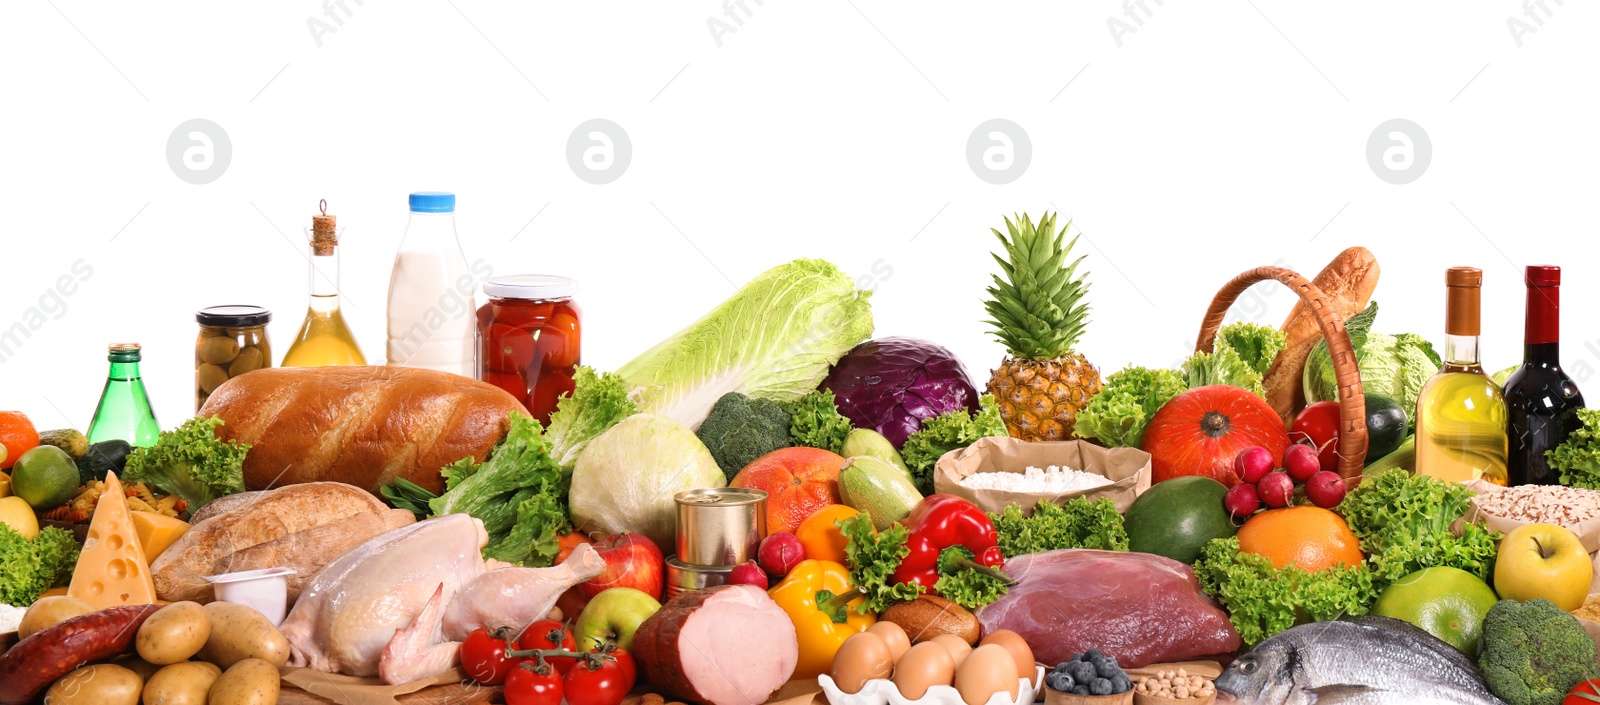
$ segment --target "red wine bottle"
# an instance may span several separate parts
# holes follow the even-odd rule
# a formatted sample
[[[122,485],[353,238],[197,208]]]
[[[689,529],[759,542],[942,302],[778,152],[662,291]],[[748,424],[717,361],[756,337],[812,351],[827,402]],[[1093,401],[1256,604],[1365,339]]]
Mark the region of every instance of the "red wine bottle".
[[[1550,469],[1545,453],[1563,442],[1568,435],[1582,425],[1575,412],[1586,405],[1574,381],[1562,370],[1559,360],[1559,299],[1560,267],[1536,264],[1526,268],[1525,280],[1527,287],[1524,357],[1522,365],[1510,376],[1503,390],[1508,410],[1508,472],[1510,485],[1558,484],[1559,472]]]

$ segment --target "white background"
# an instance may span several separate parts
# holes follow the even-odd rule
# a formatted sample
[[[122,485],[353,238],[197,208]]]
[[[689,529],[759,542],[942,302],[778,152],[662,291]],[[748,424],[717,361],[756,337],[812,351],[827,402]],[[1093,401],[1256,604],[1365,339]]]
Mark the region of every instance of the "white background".
[[[1505,367],[1520,359],[1522,264],[1565,265],[1565,357],[1581,384],[1600,364],[1595,252],[1597,6],[1547,0],[1529,16],[1518,2],[1358,2],[1312,8],[1283,0],[1147,1],[1148,13],[1107,0],[1066,3],[889,3],[876,0],[747,0],[736,25],[713,0],[648,3],[498,3],[481,0],[350,0],[331,20],[318,0],[255,3],[14,0],[0,25],[0,185],[7,199],[0,269],[0,327],[26,321],[56,280],[83,259],[94,273],[47,316],[0,364],[0,407],[26,410],[41,428],[87,425],[104,379],[106,343],[133,339],[145,345],[144,373],[164,427],[192,414],[193,311],[210,304],[256,303],[276,312],[271,331],[280,358],[304,313],[306,266],[302,230],[322,197],[344,227],[344,307],[370,360],[382,359],[386,284],[413,189],[454,190],[464,250],[502,273],[559,272],[582,282],[585,362],[611,369],[697,317],[762,270],[797,256],[826,257],[871,287],[878,333],[929,337],[957,351],[980,385],[1003,354],[978,321],[1001,215],[1061,209],[1083,233],[1095,315],[1081,350],[1104,369],[1176,363],[1187,351],[1211,294],[1239,270],[1280,261],[1310,276],[1346,245],[1369,246],[1382,264],[1378,329],[1442,338],[1443,268],[1461,263],[1483,267],[1486,367]],[[589,118],[612,119],[631,137],[633,158],[622,178],[602,186],[579,180],[565,158],[569,134]],[[1380,180],[1366,161],[1368,135],[1392,117],[1416,121],[1431,138],[1432,160],[1420,179],[1402,186]],[[1014,183],[980,181],[965,161],[968,135],[992,117],[1021,124],[1033,143],[1030,168]],[[165,160],[169,135],[189,118],[212,119],[228,133],[233,157],[219,180],[199,186],[180,180]],[[1239,315],[1279,323],[1290,296],[1272,284],[1240,304]],[[716,39],[707,22],[713,16],[735,28]],[[1533,29],[1514,38],[1508,17]],[[312,18],[335,29],[314,38]]]

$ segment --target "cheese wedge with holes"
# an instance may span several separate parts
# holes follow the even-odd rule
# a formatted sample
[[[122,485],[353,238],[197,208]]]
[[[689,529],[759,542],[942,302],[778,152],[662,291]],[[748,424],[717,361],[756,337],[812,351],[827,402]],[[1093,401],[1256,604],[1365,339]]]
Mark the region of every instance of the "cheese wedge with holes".
[[[97,610],[120,606],[151,604],[156,600],[156,593],[148,561],[139,540],[121,483],[113,473],[106,473],[106,486],[96,505],[87,536],[68,589],[68,595],[83,600]]]
[[[135,510],[130,513],[132,522],[147,560],[153,563],[159,555],[190,529],[190,524],[175,518],[155,513]]]

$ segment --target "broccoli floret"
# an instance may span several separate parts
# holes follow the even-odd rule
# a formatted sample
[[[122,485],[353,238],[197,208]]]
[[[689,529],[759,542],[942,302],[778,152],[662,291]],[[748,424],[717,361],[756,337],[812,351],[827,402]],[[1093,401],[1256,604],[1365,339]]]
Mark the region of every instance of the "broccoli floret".
[[[1521,603],[1511,600],[1502,600],[1489,610],[1484,622],[1479,666],[1491,691],[1510,705],[1558,705],[1573,687],[1584,680],[1600,677],[1596,645],[1584,631],[1577,619],[1546,599],[1536,599]]]
[[[750,462],[769,452],[790,446],[790,415],[776,402],[767,399],[753,398],[737,392],[729,392],[718,399],[696,433],[730,481]]]

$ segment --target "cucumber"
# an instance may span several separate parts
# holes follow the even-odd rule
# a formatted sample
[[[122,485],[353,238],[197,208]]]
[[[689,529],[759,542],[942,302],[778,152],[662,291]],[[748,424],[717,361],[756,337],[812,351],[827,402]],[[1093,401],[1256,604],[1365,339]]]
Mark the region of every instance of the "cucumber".
[[[1415,435],[1413,434],[1405,439],[1396,450],[1365,466],[1364,473],[1369,475],[1396,468],[1402,468],[1410,472],[1415,472],[1416,458]]]

